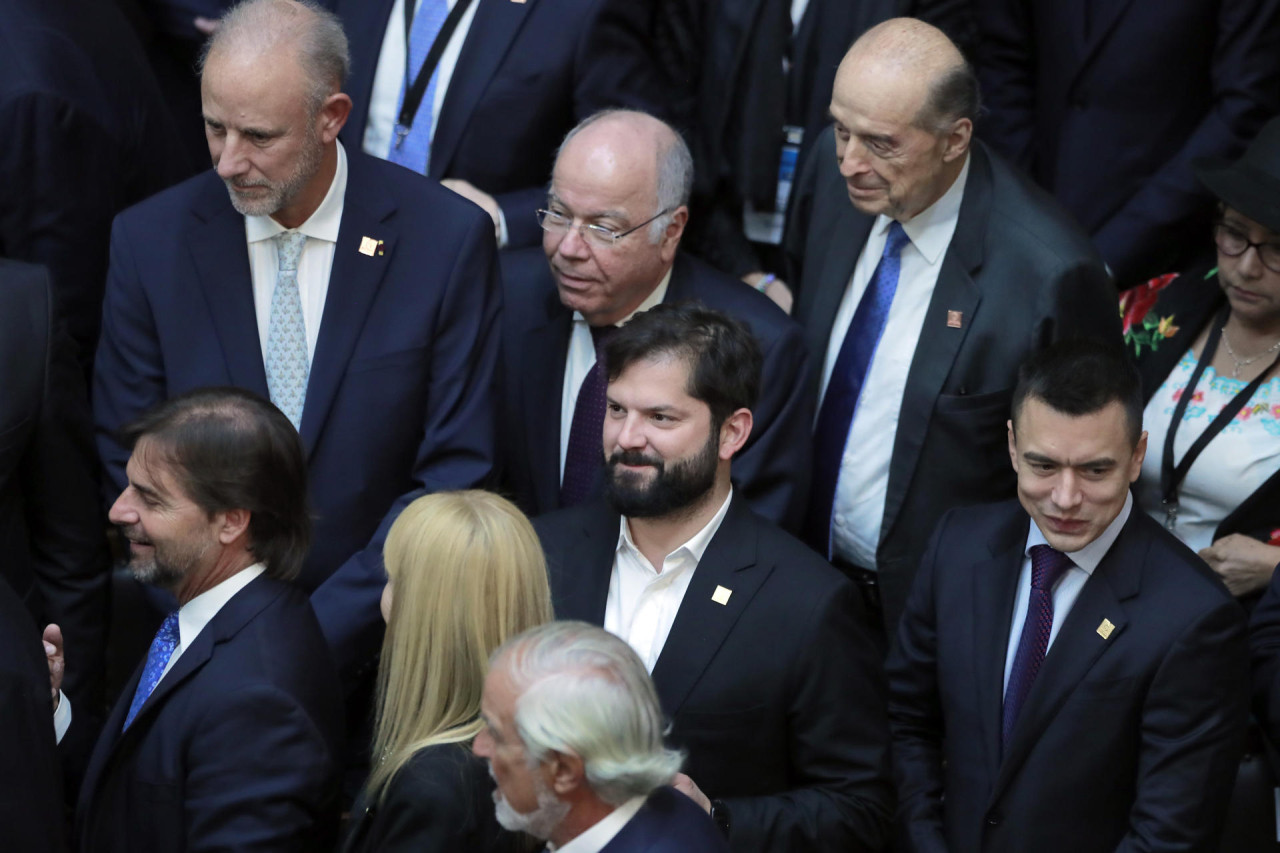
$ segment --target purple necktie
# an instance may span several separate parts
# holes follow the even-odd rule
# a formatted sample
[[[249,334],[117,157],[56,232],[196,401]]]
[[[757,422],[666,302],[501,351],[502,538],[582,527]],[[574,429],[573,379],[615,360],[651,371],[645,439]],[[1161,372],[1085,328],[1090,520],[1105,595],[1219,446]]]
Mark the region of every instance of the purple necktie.
[[[596,363],[588,372],[580,387],[575,406],[566,453],[560,496],[561,507],[568,507],[581,503],[589,496],[596,474],[603,462],[602,430],[606,404],[606,372],[604,364],[604,346],[616,330],[617,326],[597,327],[590,327],[596,354]]]
[[[1026,699],[1044,660],[1054,619],[1052,592],[1054,586],[1066,571],[1074,565],[1067,555],[1047,545],[1042,544],[1031,547],[1032,576],[1027,613],[1005,692],[1002,727],[1002,745],[1007,748],[1019,712]]]

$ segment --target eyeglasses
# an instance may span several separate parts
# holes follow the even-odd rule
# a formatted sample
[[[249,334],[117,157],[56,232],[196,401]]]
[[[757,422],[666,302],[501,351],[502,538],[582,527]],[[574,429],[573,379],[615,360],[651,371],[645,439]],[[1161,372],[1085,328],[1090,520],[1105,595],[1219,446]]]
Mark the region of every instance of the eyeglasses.
[[[646,226],[668,213],[671,208],[664,208],[652,217],[629,229],[619,232],[601,225],[584,223],[578,226],[579,233],[585,241],[599,248],[611,248],[620,240]],[[543,230],[553,234],[566,234],[573,224],[573,218],[561,212],[543,209],[538,209],[536,213],[539,224]]]
[[[1230,257],[1242,256],[1251,246],[1257,250],[1259,260],[1269,270],[1280,274],[1280,242],[1253,242],[1248,239],[1246,234],[1225,223],[1219,222],[1214,227],[1215,242],[1219,251]]]

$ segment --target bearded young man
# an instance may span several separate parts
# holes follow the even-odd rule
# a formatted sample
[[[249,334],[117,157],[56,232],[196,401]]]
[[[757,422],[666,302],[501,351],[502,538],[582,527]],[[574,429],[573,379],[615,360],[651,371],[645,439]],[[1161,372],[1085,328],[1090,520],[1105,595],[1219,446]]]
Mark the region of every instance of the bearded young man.
[[[687,771],[675,784],[712,815],[737,851],[878,850],[886,834],[892,798],[887,775],[883,675],[871,640],[853,616],[853,587],[811,550],[749,509],[730,485],[731,461],[750,435],[761,370],[760,348],[743,325],[707,308],[663,304],[639,314],[613,336],[604,349],[608,381],[603,443],[606,460],[606,498],[545,516],[535,523],[547,554],[556,614],[600,625],[628,642],[651,673],[665,714],[672,722],[669,743],[688,752]]]

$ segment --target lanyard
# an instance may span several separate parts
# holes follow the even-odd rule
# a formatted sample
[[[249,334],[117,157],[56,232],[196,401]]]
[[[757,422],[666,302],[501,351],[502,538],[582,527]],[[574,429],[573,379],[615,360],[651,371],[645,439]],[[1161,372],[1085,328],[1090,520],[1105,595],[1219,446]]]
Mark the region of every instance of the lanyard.
[[[1175,435],[1196,387],[1206,367],[1212,362],[1229,313],[1229,306],[1224,306],[1215,321],[1195,369],[1176,406],[1164,443],[1161,471],[1161,487],[1162,501],[1166,514],[1165,528],[1172,530],[1175,526],[1178,512],[1178,490],[1189,469],[1208,443],[1224,429],[1245,405],[1280,361],[1280,353],[1272,363],[1231,399],[1187,451],[1182,460],[1175,466],[1173,462]]]
[[[472,0],[457,0],[444,21],[420,69],[410,85],[410,34],[415,13],[415,0],[403,0],[405,48],[405,79],[407,87],[395,129],[395,147],[399,150],[410,131],[417,112],[439,60],[462,16]]]

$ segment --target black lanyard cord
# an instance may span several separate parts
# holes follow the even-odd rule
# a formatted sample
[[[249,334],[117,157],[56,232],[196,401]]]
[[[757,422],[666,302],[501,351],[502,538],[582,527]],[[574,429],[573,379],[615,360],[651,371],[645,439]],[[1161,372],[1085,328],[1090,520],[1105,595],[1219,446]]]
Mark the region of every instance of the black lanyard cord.
[[[415,0],[403,0],[405,51],[405,80],[407,86],[395,130],[396,136],[395,147],[399,148],[411,130],[415,116],[427,89],[432,75],[462,16],[472,0],[457,0],[444,21],[420,69],[410,85],[410,35],[415,14]]]

